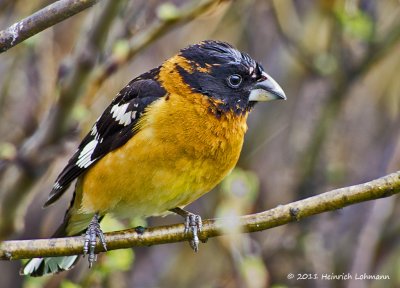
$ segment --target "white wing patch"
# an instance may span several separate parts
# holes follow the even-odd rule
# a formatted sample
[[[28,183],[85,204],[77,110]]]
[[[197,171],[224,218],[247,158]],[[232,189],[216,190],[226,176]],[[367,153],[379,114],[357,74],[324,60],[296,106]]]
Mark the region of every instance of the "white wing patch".
[[[23,269],[23,275],[28,275],[37,270],[41,264],[44,260],[43,258],[33,258]]]
[[[132,120],[132,111],[126,112],[127,107],[128,109],[129,103],[127,103],[120,106],[118,105],[114,105],[111,110],[112,116],[120,125],[122,125],[126,126],[131,124]]]
[[[93,126],[91,131],[90,134],[96,137],[99,137],[99,135],[97,135],[97,120],[94,126]]]
[[[54,190],[58,190],[62,188],[62,186],[58,183],[60,182],[55,182],[52,189]]]
[[[99,135],[97,127],[97,122],[92,128],[90,134],[95,137],[93,140],[86,144],[87,145],[83,148],[78,157],[78,161],[76,163],[77,166],[81,168],[86,168],[90,166],[97,159],[92,159],[92,155],[98,144],[102,143],[103,139]],[[114,105],[111,110],[111,116],[121,125],[127,126],[131,124],[133,118],[135,118],[137,111],[132,111],[126,112],[126,111],[130,103],[126,103],[122,105]]]
[[[90,166],[96,159],[91,159],[91,157],[96,147],[99,142],[97,139],[94,139],[85,146],[81,152],[78,157],[78,161],[76,163],[77,166],[81,168],[86,168]]]

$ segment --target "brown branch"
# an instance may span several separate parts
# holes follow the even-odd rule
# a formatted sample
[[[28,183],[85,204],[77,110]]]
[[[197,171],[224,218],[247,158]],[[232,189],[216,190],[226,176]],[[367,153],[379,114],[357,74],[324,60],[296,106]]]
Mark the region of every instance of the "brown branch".
[[[0,53],[4,52],[23,41],[40,32],[72,16],[96,4],[100,0],[60,0],[42,9],[22,20],[13,24],[5,30],[0,31]]]
[[[279,226],[321,213],[338,209],[357,203],[386,197],[400,193],[400,170],[381,178],[362,184],[352,186],[334,190],[325,193],[288,204],[279,206],[270,210],[255,214],[240,217],[233,219],[225,219],[205,220],[200,236],[201,240],[229,233],[229,230],[235,231],[252,232],[260,231]],[[70,255],[82,254],[83,246],[82,236],[53,239],[6,241],[0,244],[0,260],[10,260],[39,257]],[[190,236],[183,233],[184,228],[183,224],[166,226],[146,229],[143,233],[139,233],[132,229],[110,233],[106,233],[107,246],[109,250],[128,248],[135,246],[146,246],[176,242],[188,240]],[[98,243],[97,252],[104,251]]]

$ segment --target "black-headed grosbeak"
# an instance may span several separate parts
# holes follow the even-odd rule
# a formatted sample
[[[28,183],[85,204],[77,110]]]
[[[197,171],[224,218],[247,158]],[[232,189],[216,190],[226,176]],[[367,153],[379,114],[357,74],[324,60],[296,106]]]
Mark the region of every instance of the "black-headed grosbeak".
[[[73,180],[77,179],[74,195],[63,222],[53,237],[71,236],[85,233],[84,253],[89,253],[89,266],[95,259],[94,248],[97,237],[106,246],[99,222],[107,212],[122,217],[161,215],[171,211],[186,217],[186,231],[194,235],[190,245],[197,251],[198,240],[197,233],[201,226],[201,217],[181,209],[214,188],[234,167],[239,157],[247,128],[246,121],[249,113],[256,102],[287,98],[280,86],[263,70],[262,66],[245,53],[240,52],[227,43],[215,41],[204,41],[181,50],[178,54],[167,60],[160,66],[134,79],[122,89],[95,123],[57,179],[47,201],[44,206],[48,206],[61,197]],[[21,271],[24,275],[38,276],[70,269],[78,261],[78,256],[36,258],[29,261]]]

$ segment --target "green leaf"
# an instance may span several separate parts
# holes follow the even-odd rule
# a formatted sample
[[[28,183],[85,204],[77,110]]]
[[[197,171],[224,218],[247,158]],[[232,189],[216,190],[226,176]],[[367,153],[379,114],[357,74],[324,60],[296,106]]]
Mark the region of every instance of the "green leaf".
[[[5,142],[1,142],[0,145],[0,159],[7,159],[11,160],[15,158],[17,154],[17,150],[15,146],[11,143]]]
[[[72,111],[72,118],[75,120],[80,122],[84,120],[89,114],[90,116],[90,111],[83,105],[75,105],[75,106]]]
[[[114,56],[118,59],[125,59],[129,53],[130,48],[129,43],[129,41],[125,40],[120,40],[116,42],[113,48],[113,52]]]
[[[314,57],[313,61],[316,68],[324,75],[332,75],[337,69],[337,61],[333,55],[328,53],[321,53]]]
[[[350,12],[346,10],[342,7],[341,9],[336,9],[336,14],[338,18],[341,25],[343,26],[344,32],[348,34],[353,37],[363,40],[367,41],[371,40],[373,32],[373,22],[370,16],[358,9]]]
[[[25,280],[23,286],[25,288],[40,288],[45,286],[45,283],[51,279],[51,276],[36,277],[32,277],[24,276]]]
[[[60,285],[60,288],[81,288],[82,286],[78,284],[76,284],[68,280],[63,280]]]
[[[157,9],[157,15],[160,19],[168,21],[169,20],[174,20],[178,18],[180,14],[180,13],[178,9],[173,3],[168,2],[160,5]]]
[[[107,252],[102,262],[102,267],[100,268],[104,269],[109,272],[116,271],[126,271],[130,269],[133,263],[134,259],[134,253],[132,249],[120,249],[118,250],[114,250]]]
[[[267,274],[267,270],[263,261],[260,257],[256,256],[247,255],[247,256],[243,258],[240,264],[240,268],[241,272],[247,284],[246,287],[264,287],[266,280],[268,276]]]

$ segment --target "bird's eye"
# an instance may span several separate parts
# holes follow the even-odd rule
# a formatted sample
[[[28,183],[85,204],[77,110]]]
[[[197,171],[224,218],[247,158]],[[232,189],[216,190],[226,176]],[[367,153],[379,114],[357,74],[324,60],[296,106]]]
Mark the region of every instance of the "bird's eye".
[[[237,74],[232,74],[234,75],[230,75],[227,80],[228,80],[228,84],[233,88],[238,88],[242,82],[242,78],[241,76]]]

